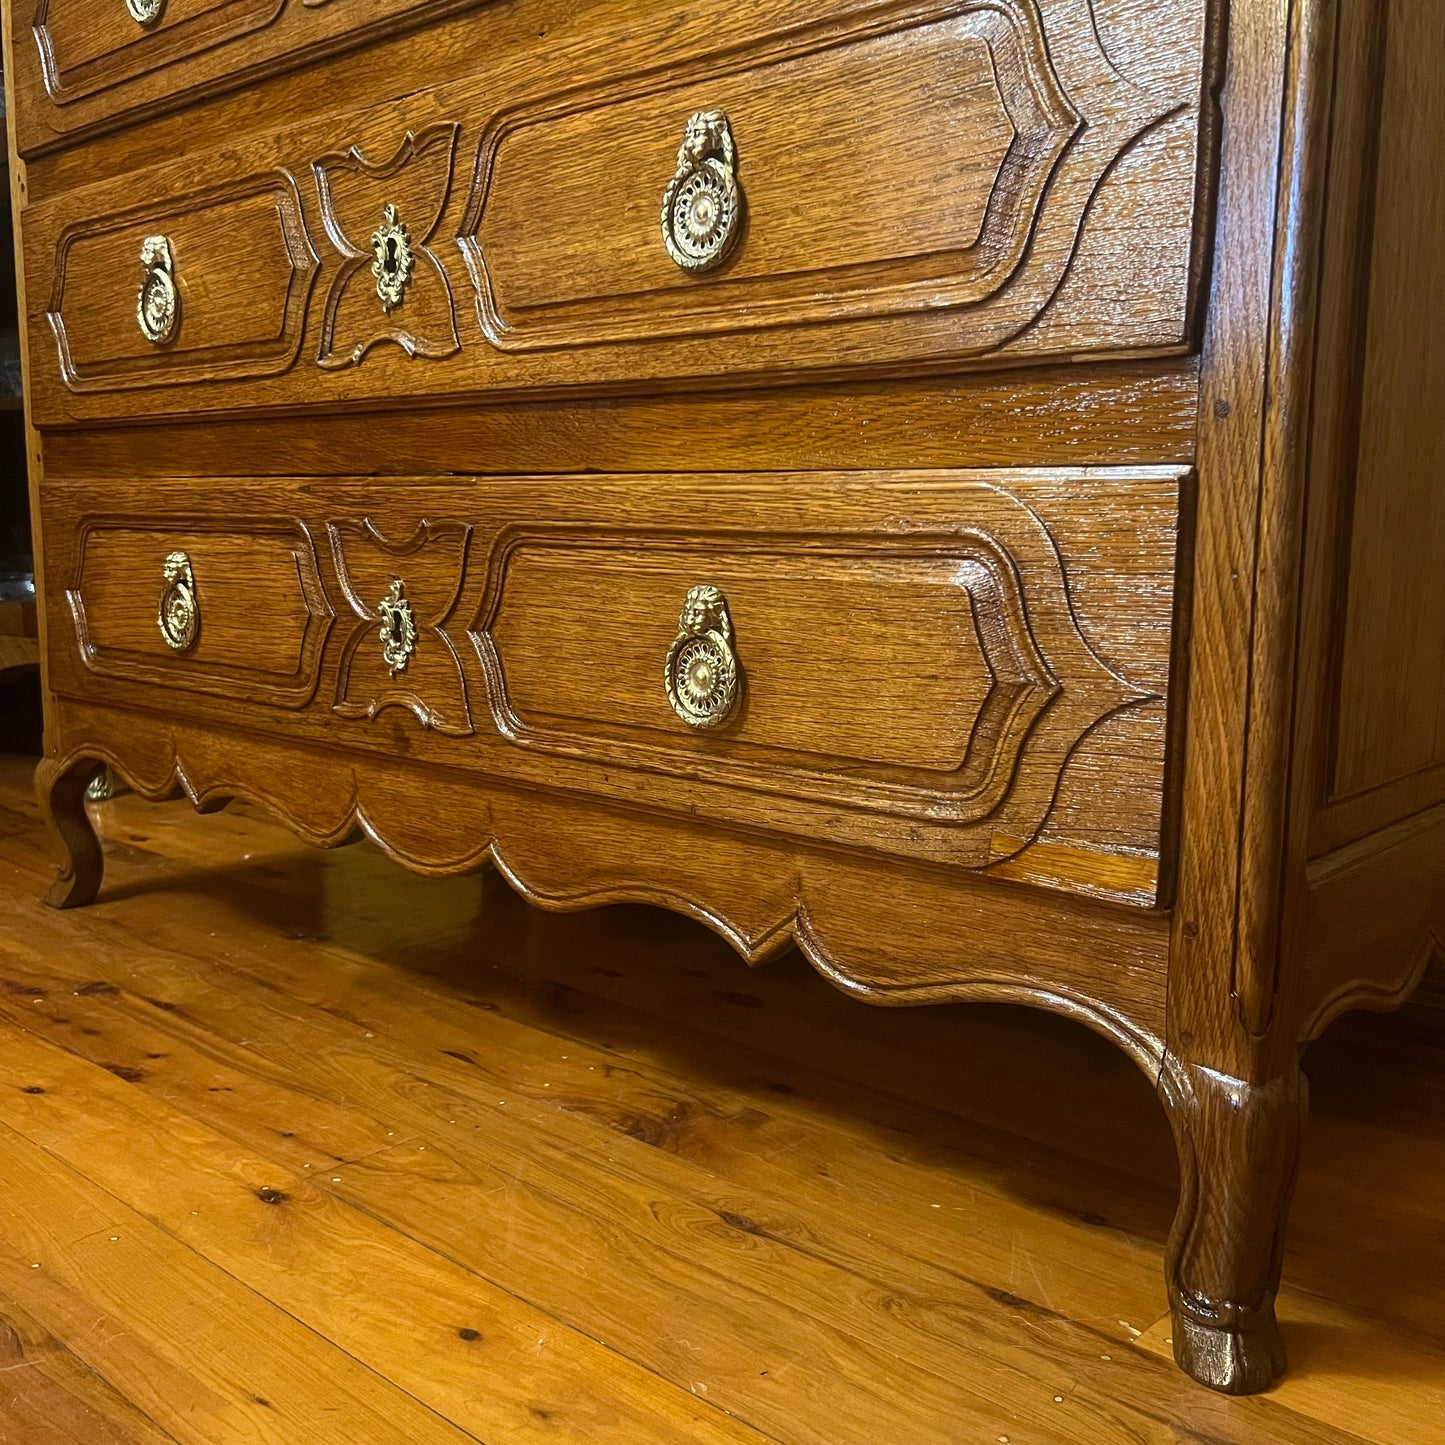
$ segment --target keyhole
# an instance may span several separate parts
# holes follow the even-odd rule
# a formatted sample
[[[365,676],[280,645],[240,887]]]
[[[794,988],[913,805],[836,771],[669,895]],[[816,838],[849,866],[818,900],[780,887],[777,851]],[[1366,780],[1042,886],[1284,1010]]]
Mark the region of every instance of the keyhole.
[[[389,275],[395,274],[398,269],[398,254],[397,241],[393,236],[386,240],[386,256],[384,264],[385,269]]]

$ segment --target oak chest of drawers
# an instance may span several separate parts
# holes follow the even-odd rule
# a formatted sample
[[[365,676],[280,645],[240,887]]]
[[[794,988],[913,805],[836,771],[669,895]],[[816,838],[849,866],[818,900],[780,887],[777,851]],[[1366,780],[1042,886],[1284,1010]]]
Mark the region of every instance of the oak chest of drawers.
[[[1298,1050],[1341,1009],[1403,999],[1445,924],[1445,672],[1441,185],[1427,157],[1444,143],[1445,17],[1401,0],[702,0],[686,6],[621,0],[9,0],[6,39],[50,711],[39,790],[68,857],[50,901],[89,903],[102,874],[82,795],[102,764],[148,796],[258,800],[320,845],[367,834],[404,863],[433,873],[494,865],[546,907],[638,899],[694,913],[757,962],[794,941],[839,986],[881,1004],[1007,998],[1063,1011],[1117,1040],[1150,1075],[1175,1127],[1185,1183],[1167,1268],[1180,1364],[1217,1389],[1262,1389],[1284,1362],[1272,1309],[1304,1096]]]

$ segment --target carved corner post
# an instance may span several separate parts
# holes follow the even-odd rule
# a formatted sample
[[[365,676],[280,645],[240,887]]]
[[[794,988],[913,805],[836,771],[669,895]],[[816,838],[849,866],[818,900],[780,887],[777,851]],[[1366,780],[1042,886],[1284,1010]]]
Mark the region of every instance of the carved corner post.
[[[1265,1389],[1285,1366],[1284,1348],[1275,1315],[1284,1237],[1306,1109],[1306,1085],[1299,1068],[1299,1008],[1281,983],[1289,920],[1282,905],[1287,881],[1303,864],[1287,828],[1311,369],[1337,0],[1294,0],[1251,25],[1229,24],[1217,73],[1228,73],[1220,155],[1220,205],[1203,342],[1198,453],[1199,492],[1190,668],[1190,730],[1186,742],[1177,898],[1172,929],[1166,1047],[1158,1083],[1181,1156],[1181,1197],[1166,1260],[1176,1360],[1198,1382],[1229,1394]]]
[[[102,763],[86,760],[64,764],[47,757],[39,763],[36,773],[36,790],[41,813],[65,856],[55,881],[43,899],[48,906],[61,909],[87,906],[96,899],[103,876],[103,850],[85,807],[88,788],[104,771]]]

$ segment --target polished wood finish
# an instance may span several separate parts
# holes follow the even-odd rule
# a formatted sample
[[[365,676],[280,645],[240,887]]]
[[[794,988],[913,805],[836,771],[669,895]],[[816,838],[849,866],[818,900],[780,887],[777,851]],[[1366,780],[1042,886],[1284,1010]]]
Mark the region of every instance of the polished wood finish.
[[[323,642],[334,616],[321,588],[314,545],[304,526],[260,518],[235,521],[235,492],[228,495],[226,513],[204,520],[193,517],[180,527],[165,506],[127,508],[119,497],[76,520],[72,584],[67,590],[77,658],[93,675],[283,707],[304,707],[316,692]],[[200,577],[201,622],[194,645],[177,655],[157,625],[168,554],[183,551]],[[257,598],[265,598],[264,617],[256,616]],[[143,576],[150,580],[150,588],[137,585]]]
[[[40,808],[50,832],[66,860],[45,896],[46,904],[59,909],[83,907],[95,901],[103,877],[104,859],[101,847],[85,811],[85,794],[102,770],[96,760],[84,760],[65,766],[44,758],[36,770],[35,785]]]
[[[30,275],[51,277],[50,296],[30,293],[31,415],[43,424],[232,408],[595,385],[704,384],[725,375],[759,378],[904,363],[1180,352],[1189,346],[1201,262],[1202,100],[1212,60],[1201,0],[1112,4],[1107,54],[1084,0],[1056,0],[1041,9],[948,0],[881,19],[875,7],[819,1],[736,9],[713,0],[689,19],[711,37],[668,36],[666,76],[628,4],[596,5],[576,45],[557,45],[544,26],[473,49],[472,73],[389,101],[200,153],[192,135],[181,159],[46,198],[33,186],[24,238]],[[689,110],[726,105],[741,149],[747,232],[730,264],[701,286],[681,273],[662,246],[657,214]],[[132,315],[139,238],[170,234],[182,315],[175,341],[149,351]],[[376,301],[369,239],[390,203],[407,228],[415,260],[403,308],[386,315]],[[897,131],[874,126],[879,110],[896,115]],[[816,194],[827,222],[796,201]],[[904,152],[892,137],[917,135]]]
[[[18,131],[20,150],[28,155],[90,132],[177,107],[188,98],[231,88],[259,75],[293,68],[311,57],[358,45],[371,38],[476,4],[480,0],[352,0],[346,7],[286,0],[163,0],[155,23],[142,26],[121,0],[20,0],[10,16],[15,93],[23,98],[23,120]]]
[[[1128,362],[1096,367],[1012,370],[970,379],[937,378],[663,396],[552,400],[379,413],[368,410],[308,415],[305,428],[285,428],[283,442],[272,419],[211,417],[203,429],[177,422],[52,432],[45,441],[55,475],[103,479],[369,474],[384,456],[389,474],[523,475],[671,470],[682,453],[696,471],[829,468],[839,470],[934,467],[1190,465],[1196,452],[1197,358],[1163,364]]]
[[[66,590],[74,632],[51,683],[60,695],[225,720],[250,701],[256,725],[344,746],[395,752],[393,709],[409,709],[424,726],[409,755],[531,784],[562,783],[598,796],[975,869],[1007,864],[1012,875],[1149,905],[1157,898],[1179,515],[1192,479],[1174,470],[994,471],[602,477],[437,483],[399,478],[391,506],[366,481],[285,481],[188,488],[185,516],[174,513],[179,482],[57,487],[46,571]],[[724,731],[696,734],[669,710],[660,674],[689,587],[716,583],[728,595],[745,680],[742,716]],[[177,654],[155,623],[165,556],[179,549],[191,558],[202,620],[197,645]],[[402,575],[419,632],[414,660],[392,677],[377,638],[376,605]],[[187,692],[223,699],[209,710],[192,708]],[[307,711],[293,722],[265,715],[276,707]],[[336,631],[322,685],[321,649]]]
[[[1372,223],[1367,229],[1326,226],[1321,281],[1321,345],[1332,359],[1314,421],[1311,462],[1316,478],[1307,526],[1313,606],[1305,615],[1310,750],[1299,759],[1314,804],[1308,821],[1310,852],[1325,853],[1352,843],[1401,818],[1445,802],[1445,736],[1440,718],[1445,687],[1445,596],[1427,584],[1445,527],[1445,506],[1437,483],[1445,460],[1439,420],[1445,396],[1436,320],[1445,306],[1445,268],[1435,241],[1445,223],[1445,197],[1414,180],[1445,140],[1445,108],[1429,76],[1445,45],[1443,21],[1432,9],[1391,4],[1348,10],[1340,123],[1379,140],[1337,153],[1328,183]]]
[[[300,350],[304,310],[317,267],[301,224],[294,180],[260,173],[207,191],[205,198],[169,209],[150,203],[112,215],[87,205],[58,240],[53,292],[46,316],[64,384],[76,393],[172,385],[187,379],[210,380],[229,375],[248,377],[290,370]],[[136,293],[140,287],[140,233],[165,235],[179,261],[180,316],[174,341],[158,349],[135,323]],[[44,370],[30,374],[43,386]]]
[[[1166,1263],[1174,1354],[1199,1381],[1232,1394],[1263,1390],[1284,1362],[1274,1306],[1305,1104],[1299,1050],[1342,1010],[1401,1002],[1445,936],[1445,755],[1441,755],[1440,410],[1429,368],[1440,289],[1433,74],[1445,60],[1445,26],[1405,0],[1040,0],[1039,5],[762,0],[747,7],[552,0],[434,12],[360,5],[344,45],[327,5],[190,57],[173,53],[193,12],[179,2],[146,71],[73,111],[83,144],[32,140],[61,110],[22,83],[12,110],[50,721],[41,800],[72,859],[54,901],[94,897],[100,856],[76,784],[103,761],[148,798],[254,799],[318,845],[368,836],[425,874],[495,866],[528,898],[557,909],[628,899],[691,913],[756,961],[797,942],[824,976],[875,1003],[1022,1000],[1080,1019],[1121,1046],[1148,1075],[1174,1129],[1183,1185]],[[727,110],[747,222],[727,263],[686,277],[663,247],[657,209],[690,111]],[[694,734],[669,710],[661,671],[688,588],[707,582],[726,591],[745,698],[724,730]],[[141,240],[172,232],[182,323],[163,347],[143,341],[134,316]],[[163,561],[176,548],[194,555],[203,625],[194,649],[169,651],[156,625]],[[400,305],[383,309],[369,239],[392,205],[415,258]],[[417,650],[403,668],[382,655],[376,606],[396,586],[412,608]]]
[[[11,1445],[234,1445],[280,1430],[323,1445],[370,1439],[406,1394],[429,1410],[406,1423],[424,1441],[449,1428],[482,1440],[935,1445],[1007,1435],[1055,1445],[1204,1438],[1233,1445],[1434,1445],[1444,1382],[1440,1273],[1422,1268],[1443,1229],[1440,1034],[1406,1018],[1333,1036],[1308,1059],[1316,1105],[1281,1309],[1300,1368],[1265,1399],[1229,1401],[1201,1393],[1167,1364],[1170,1321],[1159,1271],[1175,1191],[1173,1145],[1147,1083],[1106,1043],[1039,1012],[1013,1009],[859,1011],[791,954],[749,976],[698,926],[639,908],[557,918],[527,908],[499,881],[409,879],[366,846],[318,856],[245,807],[197,821],[185,801],[156,807],[127,796],[94,811],[110,853],[113,884],[99,908],[61,917],[38,905],[49,864],[22,760],[0,760],[0,958],[0,1316],[0,1415]]]

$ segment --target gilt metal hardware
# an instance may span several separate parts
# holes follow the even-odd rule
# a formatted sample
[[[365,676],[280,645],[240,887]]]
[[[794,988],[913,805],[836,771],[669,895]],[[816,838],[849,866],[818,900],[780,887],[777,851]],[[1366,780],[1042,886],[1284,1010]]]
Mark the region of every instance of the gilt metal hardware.
[[[163,571],[164,585],[158,612],[158,625],[166,644],[175,651],[187,651],[195,645],[199,634],[200,614],[192,565],[187,553],[177,550],[166,558]]]
[[[166,0],[125,0],[126,10],[134,21],[145,27],[153,26],[159,21],[165,8]]]
[[[678,266],[691,273],[702,273],[718,267],[727,259],[739,239],[744,206],[743,197],[735,176],[736,154],[728,120],[722,110],[695,113],[688,121],[675,172],[663,199],[661,222],[664,241],[669,255]]]
[[[708,729],[725,724],[735,711],[741,692],[740,670],[733,647],[733,630],[725,597],[716,586],[700,585],[689,590],[679,620],[679,633],[667,653],[664,675],[668,699],[677,716],[693,728]]]
[[[137,297],[137,319],[142,332],[148,341],[156,345],[167,343],[174,335],[179,317],[179,297],[174,277],[174,263],[170,241],[166,236],[149,236],[142,242],[139,261],[145,275]]]
[[[372,235],[371,244],[375,256],[371,268],[384,312],[388,315],[401,304],[415,265],[409,234],[399,218],[395,205],[388,203],[384,206],[382,223]]]
[[[401,578],[393,578],[387,596],[378,604],[377,615],[381,622],[379,636],[382,646],[383,658],[393,680],[405,671],[416,649],[417,631],[413,611],[405,593],[405,587]]]

